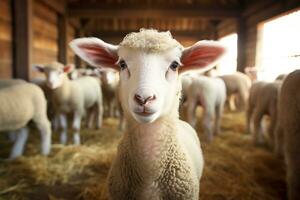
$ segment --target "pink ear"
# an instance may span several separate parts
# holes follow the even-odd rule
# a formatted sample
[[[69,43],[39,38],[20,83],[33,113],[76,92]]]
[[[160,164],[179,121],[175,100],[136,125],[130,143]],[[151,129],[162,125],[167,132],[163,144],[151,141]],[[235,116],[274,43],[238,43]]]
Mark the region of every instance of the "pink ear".
[[[74,64],[68,64],[64,66],[63,70],[65,73],[69,73],[73,71],[75,67]]]
[[[106,43],[103,41],[97,38],[80,38],[72,41],[71,41],[70,45],[74,52],[85,61],[89,63],[91,65],[97,67],[105,67],[112,68],[116,70],[119,70],[119,68],[116,64],[116,63],[118,59],[117,50],[118,50],[118,46],[113,45]]]
[[[184,73],[184,72],[192,70],[196,70],[200,72],[203,72],[208,70],[216,65],[218,61],[222,56],[225,52],[225,47],[224,47],[217,42],[209,41],[200,41],[189,47],[184,50],[182,54],[181,61],[181,63],[184,65],[179,69],[179,73]]]

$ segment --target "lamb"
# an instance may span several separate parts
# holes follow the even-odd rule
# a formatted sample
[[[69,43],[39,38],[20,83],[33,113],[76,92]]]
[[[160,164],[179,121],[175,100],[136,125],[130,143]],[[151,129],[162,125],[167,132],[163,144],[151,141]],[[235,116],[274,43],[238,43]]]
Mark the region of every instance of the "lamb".
[[[209,41],[201,41],[188,48],[184,48],[171,36],[170,32],[159,32],[155,30],[140,29],[140,31],[128,34],[119,45],[113,45],[96,38],[83,38],[72,41],[71,46],[75,53],[90,64],[95,66],[120,70],[120,98],[127,124],[126,130],[119,145],[117,154],[109,173],[108,182],[108,187],[110,199],[175,199],[199,199],[199,181],[202,174],[203,164],[203,158],[199,140],[194,129],[179,119],[178,109],[181,90],[181,84],[178,74],[197,69],[204,71],[214,66],[225,50],[217,43]]]
[[[284,151],[285,159],[287,167],[287,174],[288,196],[288,200],[294,200],[299,199],[300,193],[300,147],[299,149],[300,141],[300,104],[300,92],[299,88],[300,82],[300,70],[296,70],[289,74],[286,78],[282,85],[280,94],[279,103],[280,123],[284,132]]]
[[[281,74],[277,76],[275,80],[282,80],[283,81],[287,76],[287,74]]]
[[[245,109],[247,105],[247,102],[249,94],[249,90],[251,86],[251,82],[250,78],[246,75],[240,72],[237,72],[233,74],[220,76],[223,80],[224,81],[226,86],[227,96],[228,101],[230,110],[236,110],[236,107],[234,101],[235,94],[238,99],[240,104],[239,109]]]
[[[60,140],[62,144],[67,144],[67,114],[72,112],[73,116],[73,123],[72,127],[74,131],[73,136],[73,143],[79,145],[80,143],[80,130],[81,122],[82,118],[86,115],[86,110],[88,110],[88,114],[87,118],[88,126],[91,127],[93,122],[94,114],[96,114],[96,127],[100,128],[102,124],[102,114],[103,110],[102,105],[102,94],[99,81],[95,78],[91,77],[82,77],[75,80],[71,80],[67,77],[67,73],[72,70],[72,66],[67,65],[65,66],[60,63],[55,62],[45,66],[35,66],[39,71],[45,73],[48,87],[52,89],[52,99],[56,115],[59,117],[61,129]]]
[[[249,99],[247,113],[247,132],[251,134],[251,129],[252,117],[254,125],[253,137],[254,143],[259,144],[264,144],[264,137],[261,128],[261,123],[264,115],[270,115],[270,124],[268,132],[270,137],[270,145],[273,146],[274,144],[274,134],[275,128],[277,121],[277,105],[278,95],[281,87],[282,81],[268,82],[258,81],[254,82],[250,90],[250,94]]]
[[[2,88],[0,90],[0,131],[7,131],[16,133],[16,139],[13,146],[10,154],[10,158],[13,159],[22,155],[24,148],[28,135],[27,123],[32,120],[36,125],[41,135],[41,153],[44,155],[48,155],[50,151],[51,145],[51,132],[50,123],[47,117],[47,105],[45,97],[42,90],[37,86],[33,84],[24,82],[25,81],[10,81],[5,83],[1,81]],[[6,84],[6,88],[2,85]]]
[[[226,88],[225,84],[223,80],[217,77],[215,78],[203,76],[197,76],[199,77],[194,77],[191,85],[189,88],[187,100],[187,119],[190,124],[194,127],[196,126],[196,115],[195,117],[196,108],[198,105],[202,106],[204,110],[203,119],[203,125],[205,133],[208,137],[208,141],[211,142],[214,134],[218,135],[220,128],[220,122],[226,98]]]
[[[116,117],[116,112],[118,112],[118,103],[117,95],[116,95],[119,83],[119,78],[118,71],[112,70],[101,70],[100,73],[100,77],[102,85],[103,98],[104,102],[103,101],[104,107],[104,112],[106,116],[112,117]]]
[[[187,96],[189,89],[190,86],[192,82],[193,75],[188,74],[180,77],[181,79],[182,87],[180,103],[179,111],[180,113],[180,118],[185,121],[187,121]]]

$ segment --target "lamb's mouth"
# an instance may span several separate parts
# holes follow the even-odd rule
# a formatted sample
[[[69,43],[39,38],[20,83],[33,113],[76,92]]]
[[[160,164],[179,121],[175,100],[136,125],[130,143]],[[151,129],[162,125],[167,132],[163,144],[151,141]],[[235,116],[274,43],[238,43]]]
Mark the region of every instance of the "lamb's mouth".
[[[146,117],[150,116],[154,114],[154,112],[148,112],[144,110],[143,112],[134,111],[134,113],[141,116]]]

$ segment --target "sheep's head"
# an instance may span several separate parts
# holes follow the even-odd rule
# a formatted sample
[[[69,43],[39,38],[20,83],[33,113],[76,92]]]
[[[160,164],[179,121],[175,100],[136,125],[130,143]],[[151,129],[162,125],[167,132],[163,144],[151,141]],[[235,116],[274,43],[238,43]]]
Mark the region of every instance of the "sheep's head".
[[[178,114],[179,99],[181,88],[181,83],[178,75],[191,70],[207,70],[214,66],[224,52],[224,48],[215,42],[209,41],[200,41],[188,48],[184,48],[173,38],[169,32],[159,32],[155,30],[146,30],[142,29],[140,32],[128,34],[119,45],[112,45],[96,38],[82,38],[73,40],[70,45],[77,55],[90,64],[94,66],[116,69],[120,71],[120,89],[121,103],[125,113],[133,117],[136,121],[144,123],[150,123],[162,116],[171,114],[174,115],[174,111]]]
[[[56,62],[53,62],[53,63],[45,65],[35,65],[34,67],[40,72],[45,74],[46,78],[46,82],[47,86],[51,89],[55,89],[59,87],[63,84],[63,80],[66,78],[66,74],[70,72],[74,69],[74,65],[72,64],[64,65],[60,63]]]

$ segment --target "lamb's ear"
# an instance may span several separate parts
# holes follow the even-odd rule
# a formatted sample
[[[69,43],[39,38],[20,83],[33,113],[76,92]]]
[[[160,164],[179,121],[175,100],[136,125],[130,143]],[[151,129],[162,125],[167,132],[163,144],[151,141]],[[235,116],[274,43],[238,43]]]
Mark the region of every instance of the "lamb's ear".
[[[178,69],[180,74],[191,70],[195,70],[198,72],[202,72],[206,71],[215,66],[226,50],[224,46],[220,45],[218,42],[210,41],[198,41],[198,42],[191,46],[184,49],[183,54],[182,52],[181,63],[184,65]]]
[[[109,44],[97,38],[90,37],[88,38],[79,38],[74,40],[70,42],[70,45],[73,51],[80,57],[85,61],[91,65],[97,67],[105,67],[112,68],[116,70],[119,70],[119,68],[116,64],[118,60],[117,49],[118,51],[118,46]]]
[[[73,71],[75,69],[75,65],[73,64],[68,64],[64,66],[63,70],[65,73],[69,73]]]
[[[41,73],[45,72],[44,71],[44,66],[37,64],[33,64],[32,67],[33,69]]]

